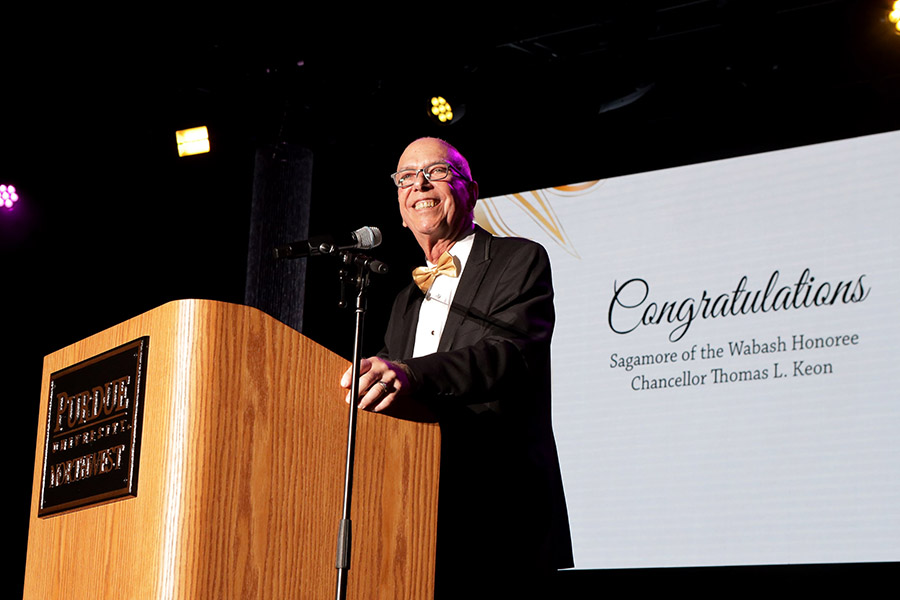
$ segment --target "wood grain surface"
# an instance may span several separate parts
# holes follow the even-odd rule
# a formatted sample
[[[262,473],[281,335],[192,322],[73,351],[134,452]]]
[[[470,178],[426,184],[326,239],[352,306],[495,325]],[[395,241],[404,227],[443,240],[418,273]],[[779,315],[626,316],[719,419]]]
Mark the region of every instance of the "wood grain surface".
[[[25,585],[26,599],[301,599],[334,597],[336,539],[341,513],[348,410],[337,382],[348,363],[291,329],[253,308],[211,301],[185,300],[170,303],[46,356],[43,371]],[[150,336],[137,496],[45,518],[37,518],[50,374],[142,336]],[[348,598],[422,599],[432,597],[439,465],[439,432],[436,424],[418,423],[363,412],[359,413],[353,508],[353,543],[348,584]]]

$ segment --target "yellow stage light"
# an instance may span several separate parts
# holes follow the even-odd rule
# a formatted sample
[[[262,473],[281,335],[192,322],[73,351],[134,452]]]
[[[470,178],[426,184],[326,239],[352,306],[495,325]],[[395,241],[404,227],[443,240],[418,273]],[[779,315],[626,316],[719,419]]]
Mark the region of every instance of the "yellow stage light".
[[[176,138],[179,157],[204,153],[208,153],[210,149],[208,130],[206,126],[201,126],[184,130],[176,131]]]
[[[427,108],[428,116],[439,125],[453,125],[459,122],[466,114],[466,105],[460,101],[459,96],[452,96],[452,102],[445,96],[434,96],[428,101]]]
[[[431,103],[430,113],[431,117],[441,124],[450,124],[453,120],[454,116],[452,107],[446,99],[440,96],[431,97],[430,105]]]

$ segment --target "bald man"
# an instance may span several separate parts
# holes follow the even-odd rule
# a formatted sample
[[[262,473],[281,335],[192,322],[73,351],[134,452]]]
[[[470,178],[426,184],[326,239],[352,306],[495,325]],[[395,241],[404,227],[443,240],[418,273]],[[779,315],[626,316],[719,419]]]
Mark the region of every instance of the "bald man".
[[[414,274],[414,281],[395,299],[381,354],[362,361],[359,407],[364,410],[393,413],[430,411],[440,422],[442,443],[437,551],[436,598],[482,597],[526,590],[533,592],[549,583],[557,569],[573,566],[568,520],[551,421],[550,346],[555,317],[549,259],[542,246],[524,239],[495,237],[474,224],[473,213],[479,190],[466,160],[453,146],[440,139],[424,138],[412,142],[402,154],[392,178],[397,187],[400,215],[422,249],[427,264]],[[350,389],[349,369],[340,383]]]

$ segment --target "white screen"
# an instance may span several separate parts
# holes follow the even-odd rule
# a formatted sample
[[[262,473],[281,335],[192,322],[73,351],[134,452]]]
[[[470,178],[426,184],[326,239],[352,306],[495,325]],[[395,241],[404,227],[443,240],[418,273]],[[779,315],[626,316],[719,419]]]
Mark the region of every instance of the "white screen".
[[[900,160],[900,132],[885,134],[481,200],[476,215],[480,224],[499,234],[524,236],[540,241],[552,256],[558,320],[553,343],[554,424],[569,508],[577,568],[608,568],[888,561],[900,561],[900,316],[893,301],[900,299],[898,164]],[[628,369],[629,356],[641,364]]]

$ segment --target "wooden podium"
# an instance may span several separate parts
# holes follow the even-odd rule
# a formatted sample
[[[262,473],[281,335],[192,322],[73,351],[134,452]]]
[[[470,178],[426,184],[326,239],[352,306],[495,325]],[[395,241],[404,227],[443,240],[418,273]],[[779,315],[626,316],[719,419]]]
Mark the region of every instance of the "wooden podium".
[[[348,414],[337,380],[348,363],[257,309],[212,301],[188,300],[169,303],[45,357],[25,581],[25,599],[124,600],[322,599],[335,597],[337,532],[341,513]],[[359,412],[356,448],[351,565],[348,580],[348,598],[422,599],[433,597],[440,436],[436,425]],[[51,375],[140,338],[145,340],[144,390],[134,494],[38,517],[42,496]],[[59,490],[68,483],[61,468],[54,477]],[[98,431],[87,426],[76,433],[86,439]],[[95,473],[114,463],[107,454]]]

